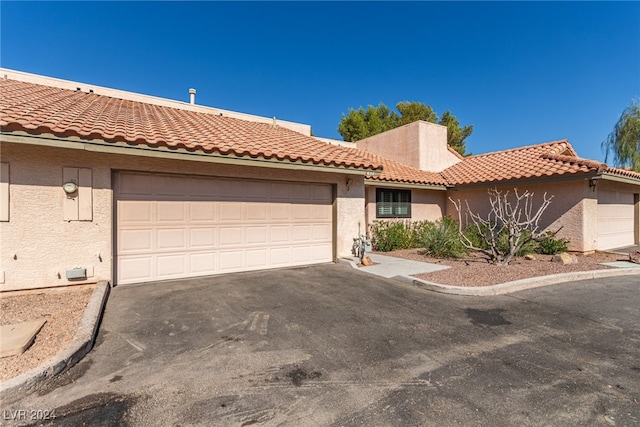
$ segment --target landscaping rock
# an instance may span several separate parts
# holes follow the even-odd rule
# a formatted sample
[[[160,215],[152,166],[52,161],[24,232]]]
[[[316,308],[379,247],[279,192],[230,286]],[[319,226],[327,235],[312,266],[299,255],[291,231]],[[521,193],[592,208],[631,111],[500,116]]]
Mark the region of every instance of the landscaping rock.
[[[527,260],[532,261],[538,259],[534,256],[536,255],[530,254],[528,254],[524,256],[524,259]]]
[[[640,264],[640,251],[633,251],[629,253],[629,261],[631,262]]]
[[[562,253],[553,256],[552,261],[555,262],[561,263],[563,265],[577,264],[578,260],[576,256],[572,254],[566,253]]]
[[[366,256],[362,259],[362,265],[364,266],[368,266],[373,265],[373,263],[370,257]]]

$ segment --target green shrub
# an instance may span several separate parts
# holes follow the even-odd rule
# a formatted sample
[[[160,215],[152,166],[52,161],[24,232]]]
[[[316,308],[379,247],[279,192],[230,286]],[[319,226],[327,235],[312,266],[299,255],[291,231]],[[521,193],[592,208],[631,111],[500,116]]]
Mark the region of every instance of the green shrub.
[[[550,255],[554,255],[561,252],[568,252],[568,245],[570,241],[562,238],[558,239],[555,238],[555,232],[547,231],[542,239],[538,243],[535,249],[536,253]]]
[[[425,227],[421,235],[421,246],[424,247],[426,253],[433,256],[443,258],[460,258],[466,256],[468,252],[467,248],[463,245],[460,239],[457,222],[449,217],[444,217],[435,223],[431,223],[429,227]]]
[[[471,241],[473,246],[485,250],[489,250],[490,248],[485,239],[483,239],[481,233],[486,236],[490,235],[487,227],[483,227],[479,230],[473,223],[464,230],[464,235]],[[496,244],[496,248],[499,253],[505,254],[509,252],[509,235],[507,229],[503,229],[498,236]],[[537,246],[535,241],[529,241],[516,253],[516,256],[523,256],[532,253],[536,251]],[[523,232],[525,239],[529,238],[532,234],[528,231]]]
[[[412,222],[408,220],[396,220],[394,221],[374,221],[370,227],[370,231],[373,248],[378,251],[385,252],[397,249],[408,249],[418,247],[420,241],[419,236],[432,224],[428,221],[422,221]]]

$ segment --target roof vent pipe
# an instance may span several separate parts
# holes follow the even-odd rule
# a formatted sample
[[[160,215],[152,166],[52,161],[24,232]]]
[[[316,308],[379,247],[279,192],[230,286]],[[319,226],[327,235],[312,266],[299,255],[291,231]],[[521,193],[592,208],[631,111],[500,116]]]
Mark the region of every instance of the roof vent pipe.
[[[189,89],[190,99],[190,104],[195,104],[195,101],[196,89],[192,88]]]

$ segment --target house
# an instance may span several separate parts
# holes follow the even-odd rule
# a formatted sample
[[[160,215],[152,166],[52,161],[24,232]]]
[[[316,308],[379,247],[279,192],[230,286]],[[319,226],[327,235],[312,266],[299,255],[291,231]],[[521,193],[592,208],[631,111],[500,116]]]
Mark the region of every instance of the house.
[[[609,167],[605,163],[580,158],[568,141],[564,140],[462,158],[446,144],[446,127],[426,122],[415,122],[351,144],[359,154],[372,153],[385,157],[371,157],[383,164],[383,174],[365,179],[367,223],[392,217],[414,220],[433,220],[445,214],[457,219],[458,214],[452,201],[468,202],[472,211],[485,215],[489,212],[488,190],[495,187],[504,191],[533,192],[535,202],[540,202],[545,194],[553,196],[552,203],[542,216],[540,225],[543,229],[560,230],[558,236],[570,240],[569,250],[586,253],[640,244],[640,173]],[[398,168],[396,162],[409,166],[411,170]]]
[[[446,127],[420,121],[352,144],[331,142],[310,136],[310,126],[2,69],[0,73],[0,291],[110,280],[119,285],[334,261],[350,254],[353,239],[377,219],[401,218],[434,220],[453,213],[450,199],[464,198],[479,209],[484,209],[487,189],[495,185],[553,192],[556,196],[545,220],[549,227],[563,226],[563,233],[571,239],[573,250],[584,252],[638,242],[640,174],[609,168],[601,163],[579,159],[566,140],[463,159],[446,145]]]
[[[350,254],[354,236],[365,231],[363,178],[381,173],[381,165],[355,152],[318,141],[298,125],[277,120],[246,116],[241,119],[221,110],[4,70],[0,71],[1,178],[0,231],[2,238],[0,254],[0,290],[53,286],[106,279],[121,284],[325,262]]]

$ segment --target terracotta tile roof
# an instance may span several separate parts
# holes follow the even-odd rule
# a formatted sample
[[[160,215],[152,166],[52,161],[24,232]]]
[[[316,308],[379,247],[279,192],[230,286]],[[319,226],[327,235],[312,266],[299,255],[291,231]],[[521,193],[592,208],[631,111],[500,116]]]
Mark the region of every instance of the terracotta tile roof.
[[[254,158],[275,159],[284,161],[377,170],[381,165],[350,150],[320,142],[313,138],[279,126],[242,120],[210,114],[122,99],[12,80],[0,79],[0,125],[3,130],[44,133],[64,137],[70,136],[154,147],[180,148],[195,151]]]
[[[636,179],[640,181],[640,173],[626,169],[614,168],[607,168],[604,172],[609,174],[616,175],[628,178]]]
[[[455,185],[479,183],[488,183],[530,178],[576,174],[595,172],[603,172],[607,166],[600,162],[579,158],[567,140],[562,140],[496,152],[466,157],[463,161],[446,169],[442,174],[449,183]]]
[[[413,184],[420,184],[444,186],[448,183],[440,173],[430,172],[420,170],[396,161],[391,160],[359,149],[349,149],[354,151],[357,155],[369,158],[373,162],[382,164],[383,170],[379,176],[367,177],[366,180],[372,180]]]

